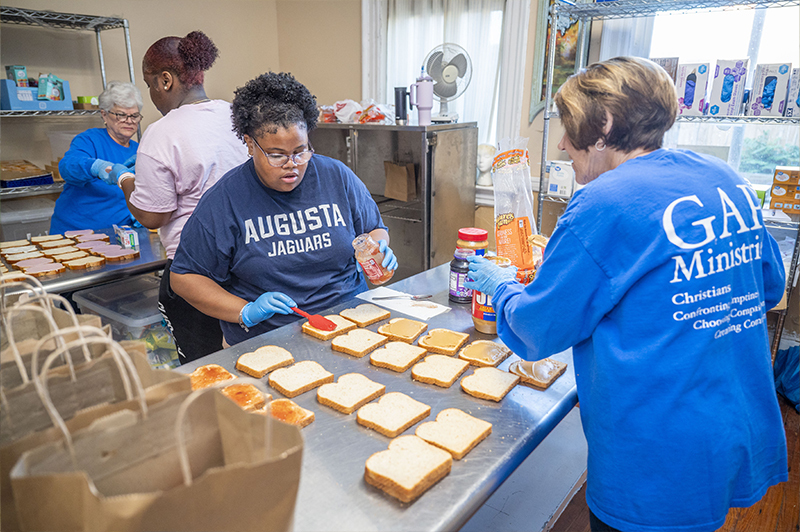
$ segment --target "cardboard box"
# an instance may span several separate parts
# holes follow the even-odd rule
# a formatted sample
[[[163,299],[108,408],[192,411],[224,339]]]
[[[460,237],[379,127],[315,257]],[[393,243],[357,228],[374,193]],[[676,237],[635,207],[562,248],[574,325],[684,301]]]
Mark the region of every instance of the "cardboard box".
[[[774,64],[757,64],[754,73],[753,88],[748,102],[746,106],[746,114],[752,116],[783,116],[786,105],[786,95],[791,72],[791,63],[778,63]]]
[[[13,80],[3,79],[0,82],[0,109],[5,110],[26,110],[30,111],[59,110],[73,110],[70,92],[68,81],[63,81],[63,88],[64,100],[60,101],[46,100],[38,100],[38,88],[34,87],[17,87]]]
[[[547,170],[549,176],[547,190],[547,195],[567,198],[571,197],[573,191],[574,171],[570,161],[549,161],[547,165]]]
[[[800,68],[793,68],[788,85],[786,107],[784,113],[784,117],[800,117]]]
[[[669,57],[667,58],[650,58],[650,62],[651,61],[657,64],[663,68],[669,74],[673,81],[677,83],[677,72],[679,65],[679,57]]]
[[[800,167],[779,166],[775,168],[773,180],[773,184],[790,185],[800,185]]]
[[[700,116],[704,114],[705,105],[709,74],[710,71],[708,63],[689,63],[678,65],[677,71],[676,84],[678,96],[679,108],[679,114],[689,116]]]
[[[89,103],[87,103],[73,102],[73,107],[74,109],[95,110],[99,109],[99,107],[100,106]]]
[[[6,71],[7,79],[14,80],[16,87],[28,87],[28,79],[26,67],[22,65],[9,65],[5,67]]]
[[[714,116],[740,116],[749,59],[740,60],[717,60],[713,78],[711,92],[708,103],[708,114]]]

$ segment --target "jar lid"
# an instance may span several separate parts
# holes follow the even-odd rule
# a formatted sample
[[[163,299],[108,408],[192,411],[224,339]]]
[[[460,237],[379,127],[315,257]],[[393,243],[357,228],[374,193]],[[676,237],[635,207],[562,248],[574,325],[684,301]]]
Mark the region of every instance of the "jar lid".
[[[454,253],[454,258],[460,258],[465,259],[465,258],[470,256],[475,255],[475,251],[471,249],[469,249],[457,248]]]
[[[462,228],[458,230],[458,238],[467,241],[479,241],[488,240],[488,231],[478,228]]]

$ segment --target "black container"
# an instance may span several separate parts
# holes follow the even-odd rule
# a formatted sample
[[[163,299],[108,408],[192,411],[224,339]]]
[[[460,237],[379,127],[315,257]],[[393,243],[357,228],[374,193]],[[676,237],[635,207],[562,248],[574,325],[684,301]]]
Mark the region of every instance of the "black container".
[[[407,112],[408,108],[408,94],[407,87],[395,87],[395,114],[396,124],[402,125],[406,125],[408,120]]]
[[[449,300],[456,303],[460,303],[471,304],[473,290],[462,287],[469,273],[467,257],[475,254],[474,250],[462,249],[456,249],[453,259],[450,264]]]

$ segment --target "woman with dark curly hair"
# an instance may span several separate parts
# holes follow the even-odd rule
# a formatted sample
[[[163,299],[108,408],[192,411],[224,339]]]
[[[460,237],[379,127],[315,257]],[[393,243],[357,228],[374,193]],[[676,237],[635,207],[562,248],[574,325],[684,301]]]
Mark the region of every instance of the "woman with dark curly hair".
[[[307,136],[316,125],[318,113],[315,98],[291,74],[270,72],[252,80],[236,91],[233,103],[234,130],[247,145],[251,159],[230,172],[204,196],[186,225],[172,267],[172,289],[203,312],[220,319],[226,341],[232,345],[296,320],[290,307],[299,307],[309,312],[321,311],[366,290],[366,283],[356,265],[352,241],[361,233],[369,233],[385,252],[383,266],[395,270],[398,262],[388,245],[389,236],[376,205],[363,183],[341,162],[314,153]]]
[[[169,282],[171,265],[184,225],[196,207],[201,196],[227,172],[247,159],[247,149],[231,130],[231,110],[229,102],[209,99],[204,89],[204,72],[210,68],[219,54],[215,45],[203,32],[195,31],[183,37],[165,37],[152,44],[144,56],[142,68],[151,99],[163,117],[148,127],[139,146],[135,174],[121,174],[118,183],[125,195],[130,211],[143,226],[158,230],[169,260],[164,271],[159,296],[159,307],[174,337],[182,364],[222,349],[222,333],[217,319],[204,315],[171,291]]]

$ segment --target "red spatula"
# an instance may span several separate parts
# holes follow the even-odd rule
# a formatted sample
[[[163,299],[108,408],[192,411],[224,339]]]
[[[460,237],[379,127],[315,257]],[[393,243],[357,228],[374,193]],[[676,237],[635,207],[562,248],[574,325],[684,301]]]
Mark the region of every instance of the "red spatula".
[[[320,315],[314,314],[310,314],[295,307],[290,308],[297,314],[307,318],[311,326],[324,331],[333,331],[337,326],[334,322]]]

